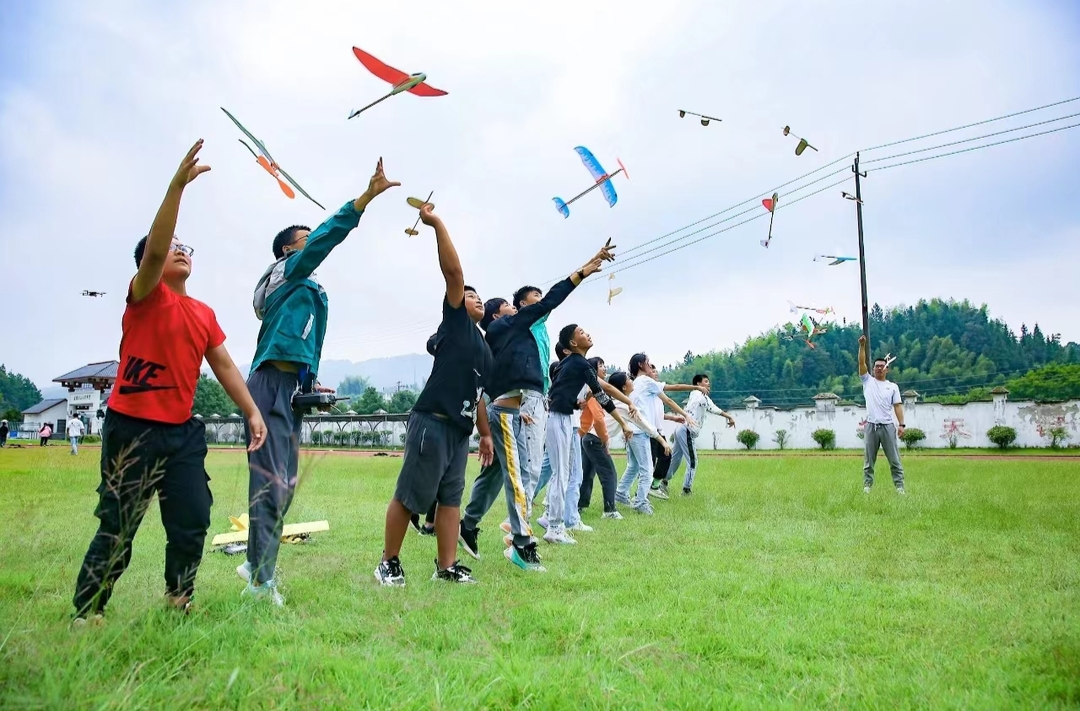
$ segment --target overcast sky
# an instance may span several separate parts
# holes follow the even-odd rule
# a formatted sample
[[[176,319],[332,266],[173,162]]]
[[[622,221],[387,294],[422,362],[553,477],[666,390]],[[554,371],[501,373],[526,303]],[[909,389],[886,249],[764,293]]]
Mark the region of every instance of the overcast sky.
[[[206,139],[201,161],[213,167],[184,194],[177,234],[196,250],[188,292],[215,308],[236,362],[250,362],[259,325],[251,308],[252,287],[270,261],[273,234],[290,223],[316,224],[363,190],[379,155],[390,178],[404,183],[376,200],[350,237],[318,271],[332,304],[324,358],[364,359],[420,351],[438,323],[443,286],[430,229],[409,240],[402,231],[417,217],[404,198],[431,192],[462,257],[467,280],[486,298],[569,274],[610,236],[624,251],[754,196],[855,150],[1080,95],[1080,9],[1067,0],[914,2],[597,2],[494,3],[257,1],[161,3],[5,0],[0,11],[0,295],[4,308],[1,361],[43,385],[68,369],[117,357],[124,292],[134,270],[131,249],[147,230],[180,158],[197,137]],[[1018,329],[1022,321],[1079,342],[1080,228],[1076,197],[1080,128],[1006,145],[876,173],[863,182],[870,299],[888,306],[933,297],[970,298]],[[732,345],[788,319],[787,300],[834,307],[850,320],[859,318],[858,266],[828,267],[810,260],[818,252],[857,254],[854,209],[835,187],[775,214],[772,247],[763,250],[767,216],[615,276],[624,292],[608,307],[605,282],[581,287],[551,319],[551,329],[576,321],[594,335],[595,353],[624,366],[632,353],[644,349],[657,364]],[[406,72],[424,71],[446,97],[395,96],[352,120],[345,116],[388,90],[351,55],[353,44]],[[221,105],[238,117],[326,210],[283,195],[242,146]],[[574,146],[586,145],[609,171],[621,157],[632,180],[614,179],[620,202],[610,209],[596,190],[572,205],[569,220],[556,213],[551,197],[568,199],[591,184]],[[1080,111],[1079,101],[982,128],[864,154],[864,160]],[[819,148],[796,158],[784,124]],[[676,115],[680,108],[723,118],[707,127]],[[100,300],[80,296],[82,289],[106,291]]]

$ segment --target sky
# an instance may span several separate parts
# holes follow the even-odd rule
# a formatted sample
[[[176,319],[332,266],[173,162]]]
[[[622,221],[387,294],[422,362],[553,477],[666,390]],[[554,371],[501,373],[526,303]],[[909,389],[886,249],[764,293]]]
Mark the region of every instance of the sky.
[[[549,284],[579,268],[610,237],[619,249],[609,271],[634,262],[630,249],[744,201],[758,219],[642,264],[614,276],[624,290],[609,307],[605,273],[581,286],[549,320],[550,329],[578,322],[595,338],[593,353],[624,367],[631,354],[644,350],[657,365],[731,346],[789,320],[788,301],[831,307],[850,321],[859,319],[859,270],[855,262],[833,267],[811,261],[816,253],[858,255],[854,205],[835,186],[775,214],[771,247],[758,244],[769,228],[760,194],[860,149],[1080,96],[1080,9],[1066,1],[865,3],[858,0],[722,2],[473,3],[249,0],[152,4],[131,1],[7,0],[0,10],[0,299],[5,308],[0,362],[40,384],[86,363],[117,358],[126,285],[134,273],[133,246],[149,226],[181,157],[197,138],[205,139],[200,161],[212,167],[184,193],[176,235],[196,250],[189,292],[215,309],[236,363],[250,363],[259,327],[251,306],[253,286],[270,262],[273,234],[292,223],[314,226],[364,190],[380,155],[388,177],[403,183],[373,201],[357,228],[316,272],[330,295],[330,317],[324,358],[357,360],[420,352],[439,321],[443,286],[431,229],[406,237],[417,215],[404,198],[429,194],[460,252],[466,278],[486,300],[527,284]],[[982,302],[1018,331],[1022,322],[1079,342],[1080,217],[1075,198],[1080,128],[876,173],[870,159],[1080,112],[1078,101],[986,126],[862,154],[866,267],[870,302],[890,306],[936,297]],[[447,97],[395,96],[349,121],[347,115],[389,89],[355,61],[353,45],[406,72],[422,71]],[[225,107],[261,139],[282,167],[328,209],[285,197],[236,139],[241,136],[219,107]],[[630,173],[613,179],[620,200],[611,209],[595,190],[572,205],[568,220],[555,211],[552,196],[571,197],[592,184],[573,147],[586,145],[609,171],[620,158]],[[796,157],[784,125],[819,149]],[[678,108],[722,118],[705,128]],[[84,288],[107,292],[101,299],[81,297]],[[851,176],[848,171],[799,194]]]

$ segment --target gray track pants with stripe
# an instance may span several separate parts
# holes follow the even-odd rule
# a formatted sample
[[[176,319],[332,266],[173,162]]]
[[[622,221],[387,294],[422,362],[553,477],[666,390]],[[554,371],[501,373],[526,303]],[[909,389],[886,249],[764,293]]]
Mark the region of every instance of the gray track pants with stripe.
[[[897,431],[895,424],[867,423],[864,430],[865,446],[864,477],[864,486],[869,487],[873,485],[874,477],[874,467],[876,462],[879,446],[883,449],[891,470],[894,485],[899,489],[904,487],[904,473],[899,454]]]
[[[532,533],[528,520],[528,493],[530,489],[529,474],[524,465],[527,446],[519,409],[490,405],[487,409],[489,425],[493,441],[495,457],[491,465],[484,468],[473,484],[469,502],[462,520],[462,525],[468,529],[476,529],[480,521],[493,505],[500,489],[504,490],[509,520],[516,545],[525,546],[531,541]]]

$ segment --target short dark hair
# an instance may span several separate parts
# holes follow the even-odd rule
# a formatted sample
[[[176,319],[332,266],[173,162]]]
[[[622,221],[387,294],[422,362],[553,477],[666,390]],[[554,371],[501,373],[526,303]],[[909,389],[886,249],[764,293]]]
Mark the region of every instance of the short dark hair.
[[[887,365],[888,361],[883,357],[879,357],[874,360],[874,361],[875,366],[878,362],[886,363]]]
[[[574,334],[578,326],[576,323],[574,324],[569,324],[563,327],[559,332],[558,342],[568,349],[570,342],[574,338]]]
[[[473,287],[468,285],[464,285],[463,290],[463,292],[467,292],[471,291],[474,293],[479,294],[479,292]]]
[[[617,389],[621,392],[625,386],[626,383],[629,378],[625,371],[619,371],[608,377],[608,383]]]
[[[141,262],[143,258],[148,238],[148,235],[142,237],[137,244],[134,251],[134,257],[137,268],[141,266]]]
[[[310,234],[310,228],[304,225],[292,225],[280,231],[275,237],[273,241],[273,252],[275,259],[281,259],[284,255],[284,247],[293,243],[296,239],[296,233],[301,230],[307,230]]]
[[[495,297],[484,303],[484,315],[479,323],[480,327],[486,331],[503,305],[507,303],[506,300],[499,297]]]
[[[642,364],[648,361],[648,356],[644,353],[637,353],[631,357],[629,364],[629,372],[631,378],[636,377],[640,370]]]
[[[560,340],[556,344],[556,356],[560,362],[566,358],[569,354],[570,350],[569,346]]]
[[[542,290],[537,287],[527,285],[520,288],[513,293],[513,305],[517,308],[521,308],[521,303],[529,293],[534,292],[534,291],[542,295]]]
[[[703,379],[709,379],[709,375],[702,373],[698,373],[693,377],[692,382],[693,385],[699,385]]]
[[[604,360],[599,357],[593,357],[586,360],[589,364],[593,369],[593,370],[598,372],[600,366],[605,364]]]

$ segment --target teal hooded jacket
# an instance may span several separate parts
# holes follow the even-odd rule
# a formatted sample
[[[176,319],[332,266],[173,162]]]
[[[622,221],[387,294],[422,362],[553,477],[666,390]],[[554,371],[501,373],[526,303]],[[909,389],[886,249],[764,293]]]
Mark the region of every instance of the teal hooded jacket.
[[[362,214],[349,202],[309,234],[305,249],[292,252],[278,260],[265,271],[255,289],[253,301],[254,310],[261,323],[256,350],[250,372],[254,373],[265,362],[274,360],[294,362],[306,367],[313,376],[318,372],[327,323],[328,301],[325,291],[316,279],[314,271],[336,246],[340,244],[357,225]]]

